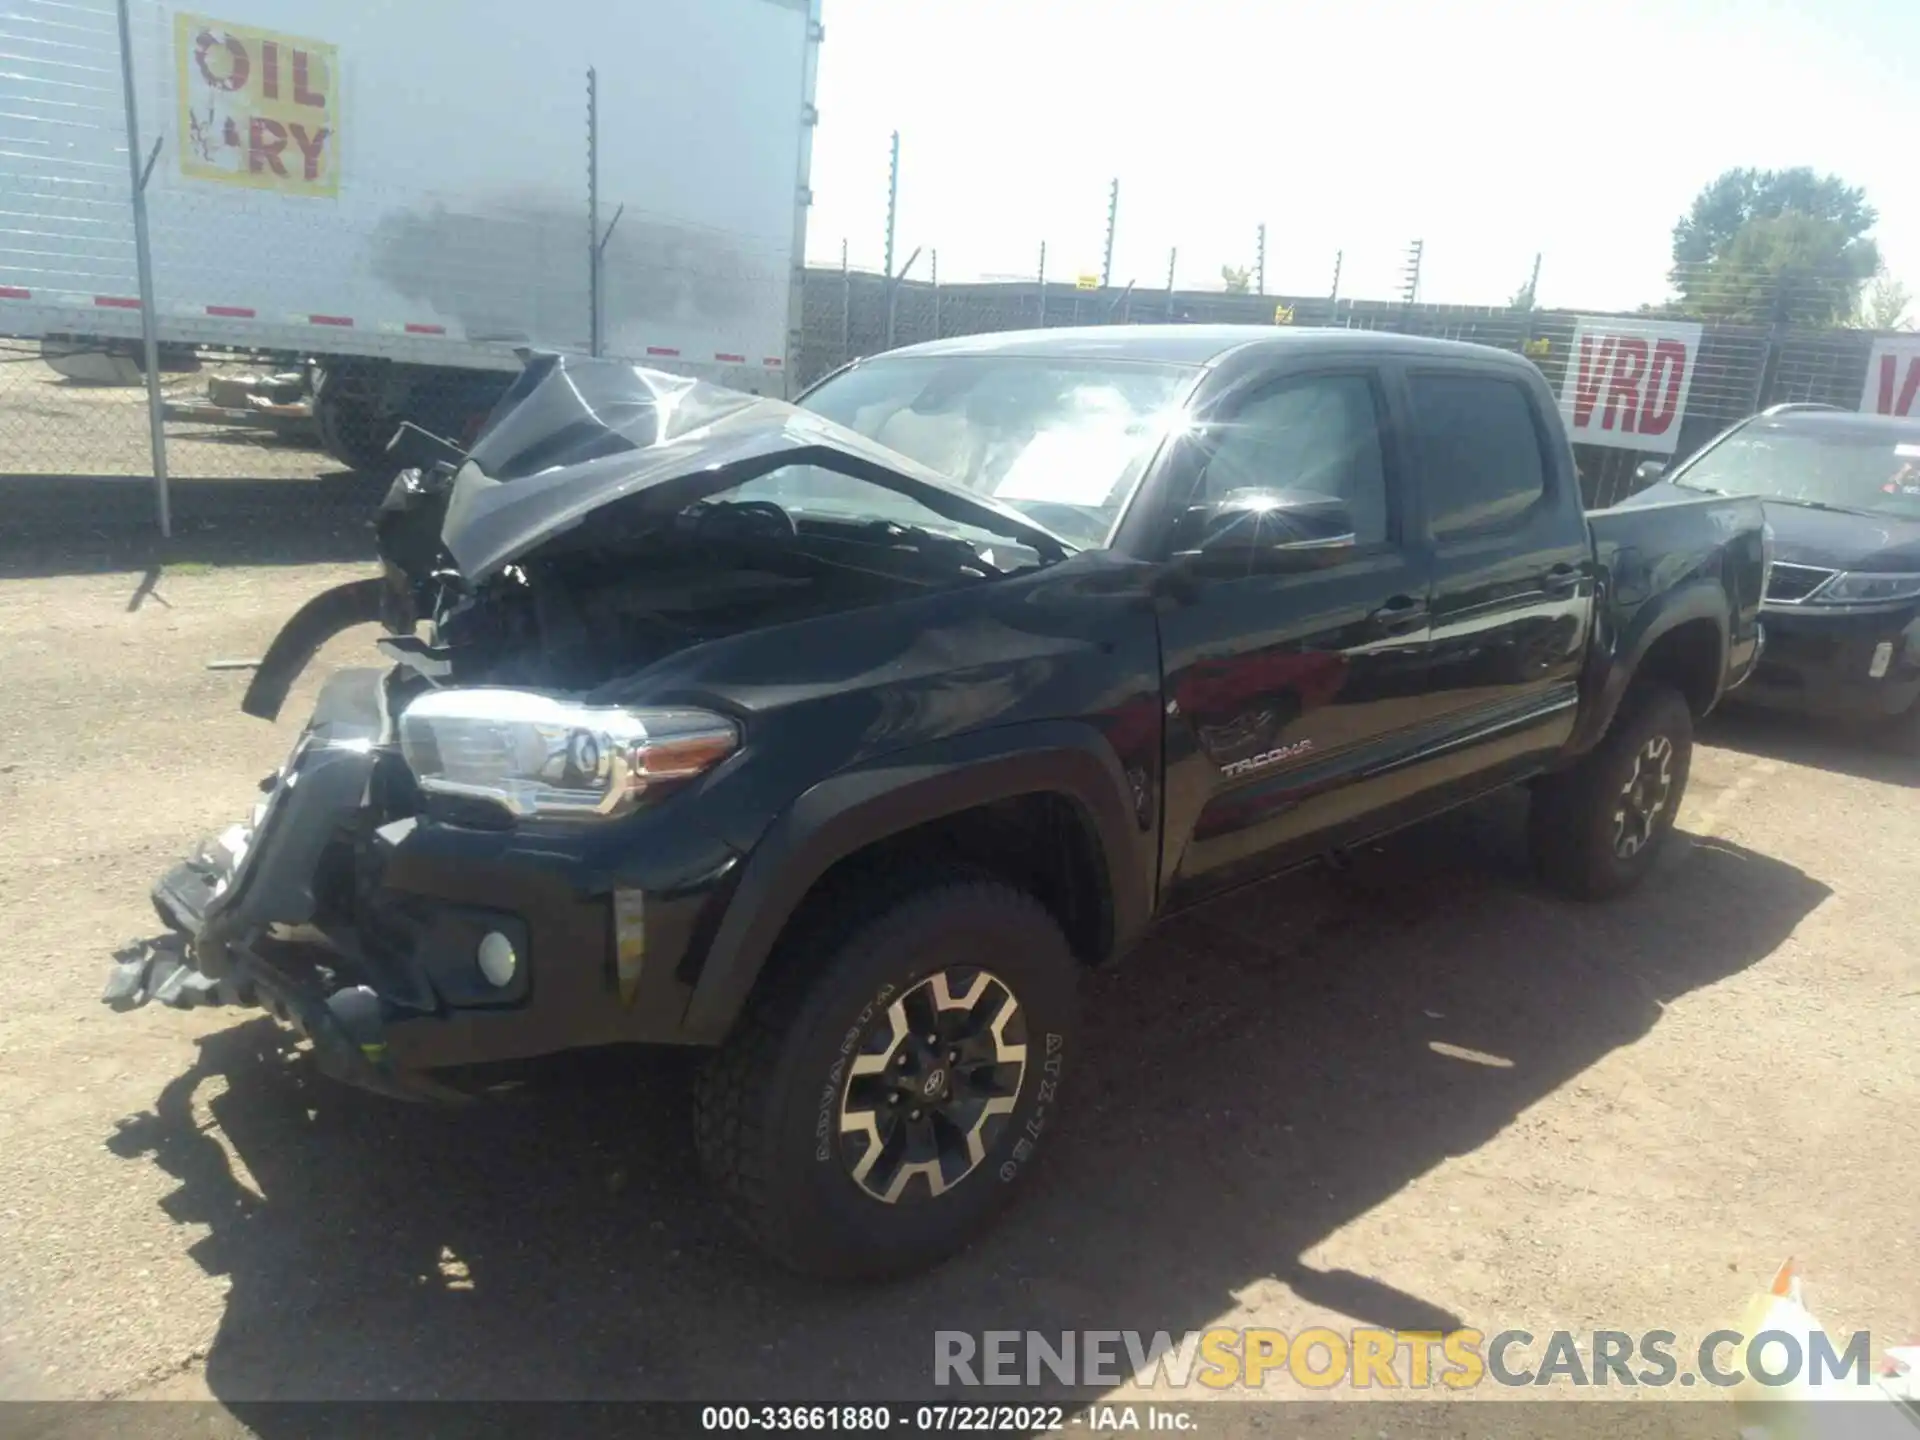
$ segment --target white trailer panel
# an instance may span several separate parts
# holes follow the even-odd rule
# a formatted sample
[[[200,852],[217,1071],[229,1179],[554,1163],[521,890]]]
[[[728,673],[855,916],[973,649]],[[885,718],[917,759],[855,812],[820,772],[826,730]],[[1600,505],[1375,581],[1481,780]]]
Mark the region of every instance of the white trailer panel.
[[[803,255],[818,0],[796,0],[486,0],[206,0],[190,8],[160,0],[130,0],[141,137],[163,141],[148,193],[160,338],[471,367],[512,368],[515,346],[586,350],[590,333],[586,70],[598,70],[601,228],[620,215],[604,254],[603,353],[737,377],[778,375],[787,357],[794,269]],[[11,0],[0,27],[7,62],[0,132],[0,331],[134,336],[139,330],[112,0]]]

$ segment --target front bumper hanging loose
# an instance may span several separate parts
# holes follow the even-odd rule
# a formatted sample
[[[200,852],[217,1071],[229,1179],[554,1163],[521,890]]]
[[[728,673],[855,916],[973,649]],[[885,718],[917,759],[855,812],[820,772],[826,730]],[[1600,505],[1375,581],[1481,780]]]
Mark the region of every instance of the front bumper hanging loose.
[[[341,983],[313,958],[314,945],[275,938],[276,930],[310,924],[318,907],[313,887],[321,856],[340,826],[364,801],[386,715],[382,672],[358,669],[337,674],[324,687],[312,721],[284,766],[264,783],[266,794],[248,820],[200,843],[190,858],[168,870],[152,888],[152,902],[168,933],[115,954],[102,999],[118,1011],[156,1002],[181,1009],[220,1005],[260,1005],[311,1040],[322,1072],[357,1086],[404,1098],[452,1098],[458,1093],[417,1072],[399,1070],[389,1062],[384,1001],[366,984]]]

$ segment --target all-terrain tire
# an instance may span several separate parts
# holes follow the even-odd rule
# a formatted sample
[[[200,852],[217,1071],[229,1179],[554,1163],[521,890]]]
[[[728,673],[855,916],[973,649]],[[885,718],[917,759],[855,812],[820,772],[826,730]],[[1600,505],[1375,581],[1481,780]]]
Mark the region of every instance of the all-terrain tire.
[[[1549,886],[1575,898],[1593,900],[1616,897],[1637,885],[1653,867],[1669,836],[1687,784],[1692,751],[1692,715],[1684,697],[1670,687],[1649,684],[1630,691],[1603,740],[1573,767],[1540,781],[1534,788],[1529,822],[1530,844],[1537,869]],[[1665,780],[1642,793],[1660,792],[1659,811],[1646,821],[1633,795],[1637,777],[1663,776]]]
[[[1884,748],[1897,755],[1920,757],[1920,699],[1916,699],[1913,703],[1886,723],[1881,732],[1881,740]]]
[[[1060,1084],[1075,1055],[1077,962],[1056,920],[1035,898],[1004,884],[963,873],[931,872],[908,883],[846,889],[800,918],[731,1038],[707,1063],[694,1085],[694,1136],[703,1169],[728,1209],[769,1256],[796,1272],[836,1279],[874,1279],[920,1271],[947,1258],[980,1233],[1025,1186],[1035,1160],[1058,1129]],[[914,1174],[895,1201],[873,1194],[854,1174],[865,1137],[846,1134],[844,1108],[853,1104],[850,1078],[879,1028],[926,1001],[936,983],[944,997],[986,971],[1018,1008],[1018,1023],[1002,1022],[1025,1046],[1011,1107],[980,1132],[984,1155],[940,1193],[924,1175]]]

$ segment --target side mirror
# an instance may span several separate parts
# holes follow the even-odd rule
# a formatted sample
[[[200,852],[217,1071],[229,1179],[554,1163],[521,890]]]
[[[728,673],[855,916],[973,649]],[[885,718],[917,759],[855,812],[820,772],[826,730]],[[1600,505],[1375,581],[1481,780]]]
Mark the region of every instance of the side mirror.
[[[1318,492],[1295,490],[1241,489],[1189,509],[1176,526],[1175,554],[1199,573],[1223,577],[1315,568],[1338,561],[1356,545],[1357,538],[1352,517],[1344,499]]]
[[[1667,472],[1668,467],[1665,462],[1655,461],[1645,461],[1637,465],[1633,473],[1636,488],[1644,488],[1659,482]]]

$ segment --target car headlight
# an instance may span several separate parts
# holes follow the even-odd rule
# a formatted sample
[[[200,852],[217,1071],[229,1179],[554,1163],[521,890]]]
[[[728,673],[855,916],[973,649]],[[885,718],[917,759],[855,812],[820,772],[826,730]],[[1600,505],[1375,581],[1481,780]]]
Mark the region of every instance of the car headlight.
[[[1821,604],[1867,603],[1920,597],[1920,573],[1879,574],[1843,571],[1808,597],[1810,602]]]
[[[699,710],[596,707],[513,689],[449,689],[427,692],[408,705],[398,720],[402,754],[424,792],[492,802],[519,818],[543,817],[594,820],[628,814],[661,789],[699,776],[730,755],[739,745],[739,729],[726,717]]]

